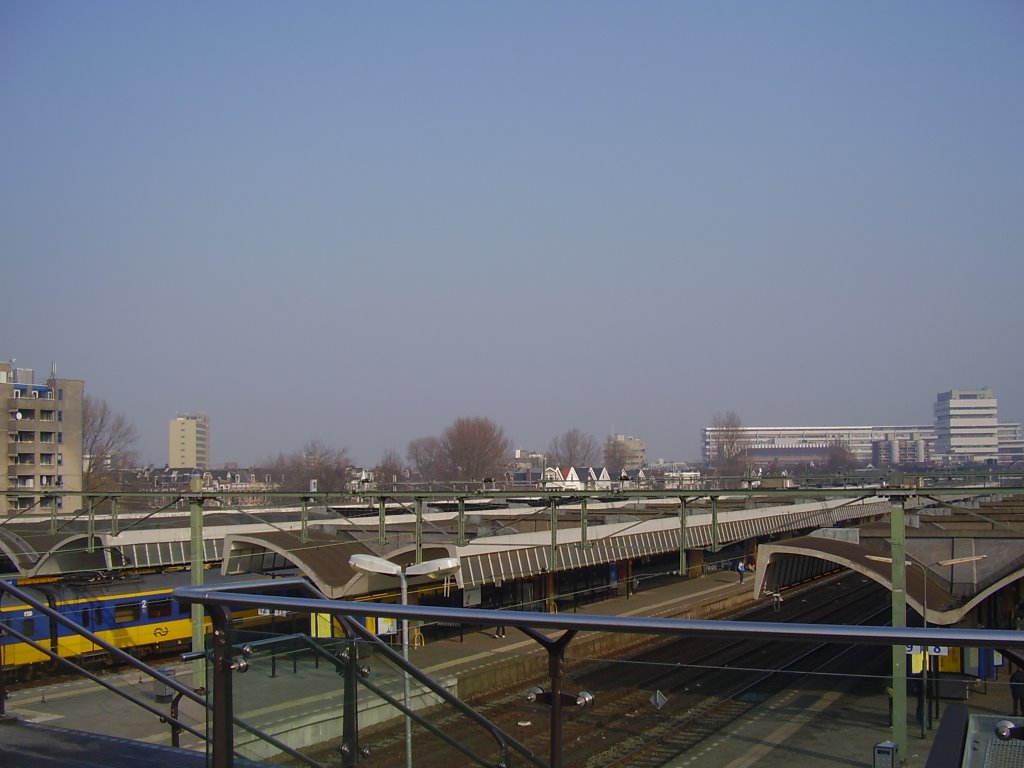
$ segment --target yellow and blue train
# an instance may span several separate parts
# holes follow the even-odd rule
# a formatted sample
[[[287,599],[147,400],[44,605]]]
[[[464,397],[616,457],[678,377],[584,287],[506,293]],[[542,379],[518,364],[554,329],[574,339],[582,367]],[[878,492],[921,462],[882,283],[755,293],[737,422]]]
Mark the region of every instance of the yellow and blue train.
[[[190,572],[182,570],[124,575],[116,578],[74,578],[17,585],[35,599],[111,644],[139,658],[185,650],[191,646],[192,630],[191,607],[172,599],[173,588],[190,584]],[[63,658],[108,661],[108,655],[101,647],[29,605],[15,600],[8,594],[0,593],[0,625],[15,630]],[[0,638],[0,650],[3,673],[7,677],[31,678],[54,666],[55,662],[47,655],[6,630]],[[247,627],[268,623],[268,618],[253,611],[236,614],[237,624]],[[207,583],[222,583],[226,577],[212,571],[203,575]]]

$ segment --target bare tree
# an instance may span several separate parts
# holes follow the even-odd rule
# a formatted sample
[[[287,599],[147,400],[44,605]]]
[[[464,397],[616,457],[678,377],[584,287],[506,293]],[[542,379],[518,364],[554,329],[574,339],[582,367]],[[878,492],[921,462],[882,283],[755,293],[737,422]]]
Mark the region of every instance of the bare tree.
[[[714,437],[714,443],[715,447],[713,459],[716,468],[726,476],[738,476],[742,472],[745,462],[744,452],[746,444],[742,421],[734,411],[728,411],[724,413],[719,412],[714,415],[711,426],[715,430]]]
[[[323,493],[337,492],[345,489],[351,465],[347,450],[330,447],[317,440],[306,442],[301,451],[289,454],[279,454],[276,460],[269,462],[269,468],[283,477],[282,489],[292,491],[309,491],[311,480],[316,480],[318,492]]]
[[[396,451],[389,449],[384,452],[380,461],[373,469],[374,477],[378,488],[391,487],[393,483],[399,482],[405,474],[406,468],[400,456]]]
[[[83,470],[82,483],[84,491],[112,490],[116,484],[114,470],[128,467],[137,461],[136,444],[138,437],[134,424],[123,415],[114,411],[106,400],[84,395],[82,402],[82,442]]]
[[[425,437],[411,440],[406,451],[410,470],[415,479],[422,481],[428,481],[446,478],[446,466],[443,447],[439,438],[435,437]]]
[[[852,467],[855,463],[855,457],[849,449],[848,444],[839,438],[837,438],[830,443],[828,447],[827,470],[831,473],[840,473]]]
[[[591,435],[574,428],[553,439],[548,448],[546,460],[550,466],[563,467],[569,466],[578,467],[588,467],[593,465],[599,460],[600,450],[597,440]]]
[[[505,435],[503,429],[489,419],[480,417],[464,417],[458,419],[444,431],[440,439],[447,471],[448,479],[471,480],[483,480],[496,477],[503,473],[509,461],[513,442]]]
[[[606,441],[603,452],[604,464],[610,475],[613,479],[618,480],[625,469],[628,462],[628,451],[626,445],[622,442],[609,437]]]

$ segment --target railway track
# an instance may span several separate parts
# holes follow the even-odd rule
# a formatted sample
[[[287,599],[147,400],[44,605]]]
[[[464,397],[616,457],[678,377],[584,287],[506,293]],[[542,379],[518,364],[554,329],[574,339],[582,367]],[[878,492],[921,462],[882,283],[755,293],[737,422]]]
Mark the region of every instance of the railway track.
[[[664,766],[711,735],[748,714],[761,703],[802,677],[840,663],[848,647],[798,643],[766,643],[750,640],[733,641],[681,639],[661,642],[628,659],[570,659],[563,689],[568,692],[589,691],[596,697],[592,709],[563,709],[562,738],[565,768],[604,768],[608,766]],[[888,616],[887,596],[882,589],[853,573],[783,603],[779,612],[767,605],[734,618],[747,621],[781,621],[807,623],[883,624]],[[473,700],[471,704],[488,719],[534,751],[546,763],[550,748],[549,710],[525,700],[526,686]],[[503,764],[492,735],[469,727],[459,718],[439,711],[429,718],[436,729],[457,734],[461,743],[483,759],[477,764],[451,752],[447,745],[415,726],[416,766],[423,768]],[[360,741],[371,753],[360,765],[387,766],[401,763],[404,744],[399,728],[367,734]],[[864,663],[847,654],[846,664]],[[878,653],[872,649],[860,649],[865,653]],[[518,757],[511,764],[525,764]]]
[[[789,659],[780,669],[758,671],[749,682],[730,688],[721,688],[680,717],[676,717],[644,732],[637,745],[617,745],[594,757],[586,763],[589,768],[627,766],[634,768],[660,768],[694,747],[709,736],[744,718],[761,704],[800,678],[832,667],[837,659],[836,648],[821,643],[795,659]]]

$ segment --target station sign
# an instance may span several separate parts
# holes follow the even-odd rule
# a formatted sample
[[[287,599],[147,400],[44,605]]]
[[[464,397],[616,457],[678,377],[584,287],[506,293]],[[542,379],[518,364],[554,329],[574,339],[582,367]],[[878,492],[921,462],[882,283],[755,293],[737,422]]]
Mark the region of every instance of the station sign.
[[[949,646],[928,645],[930,646],[912,645],[905,645],[907,655],[922,654],[926,649],[929,656],[949,656]]]
[[[262,608],[257,608],[257,614],[261,616],[271,616],[280,617],[289,615],[290,612],[286,610]]]

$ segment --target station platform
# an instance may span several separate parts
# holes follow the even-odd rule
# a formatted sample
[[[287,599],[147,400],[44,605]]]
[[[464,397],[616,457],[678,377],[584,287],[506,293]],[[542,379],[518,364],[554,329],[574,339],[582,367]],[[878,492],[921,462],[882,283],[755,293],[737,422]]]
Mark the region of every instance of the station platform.
[[[887,694],[881,682],[817,678],[787,690],[760,706],[753,717],[736,723],[671,764],[676,768],[697,764],[736,767],[754,765],[765,768],[800,768],[823,765],[872,766],[873,745],[890,738]],[[0,726],[0,764],[14,768],[50,768],[54,766],[131,766],[135,768],[208,765],[203,751],[170,749],[169,729],[152,715],[86,681],[77,682],[13,692],[7,701],[8,721]],[[503,638],[496,638],[494,625],[473,629],[411,649],[410,660],[436,680],[457,680],[460,698],[501,685],[504,679],[513,688],[530,668],[545,672],[546,656],[538,644],[512,627]],[[718,572],[699,579],[642,581],[638,592],[577,606],[578,613],[689,618],[706,618],[709,610],[725,606],[733,612],[754,604],[752,578],[740,585],[736,572]],[[1009,716],[1012,702],[1005,675],[972,691],[967,703],[973,713]],[[909,766],[924,766],[935,734],[934,728],[921,737],[919,726],[908,723]],[[299,675],[290,676],[285,669],[275,682],[274,697],[299,699],[309,693]],[[574,653],[587,648],[588,633],[583,632],[568,646],[567,663],[571,665]],[[189,685],[192,667],[183,663],[174,667],[177,679]],[[260,763],[236,760],[244,768]],[[529,668],[508,672],[518,664]]]

